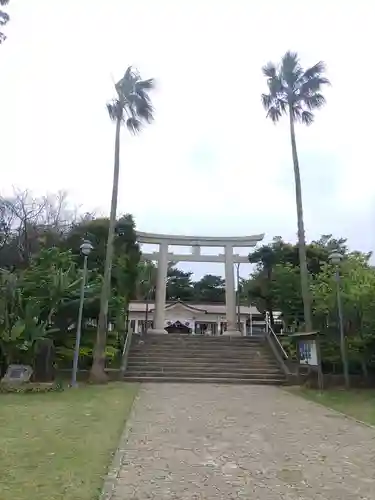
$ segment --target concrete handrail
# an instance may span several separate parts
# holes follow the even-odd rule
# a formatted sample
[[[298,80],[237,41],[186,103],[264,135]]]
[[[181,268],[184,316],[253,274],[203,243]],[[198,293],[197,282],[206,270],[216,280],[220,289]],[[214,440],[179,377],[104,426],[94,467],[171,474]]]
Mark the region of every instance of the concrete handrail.
[[[122,360],[120,370],[122,375],[126,372],[127,368],[129,352],[130,352],[130,348],[132,340],[132,335],[133,333],[132,330],[128,331],[126,337],[122,354]]]
[[[283,355],[284,359],[288,359],[288,355],[282,345],[278,337],[275,333],[267,317],[266,320],[266,324],[269,336],[271,334],[276,341],[277,344]]]
[[[279,365],[286,375],[290,375],[291,373],[285,361],[288,360],[288,356],[285,350],[282,346],[277,336],[271,326],[267,317],[266,320],[266,333],[265,337]]]

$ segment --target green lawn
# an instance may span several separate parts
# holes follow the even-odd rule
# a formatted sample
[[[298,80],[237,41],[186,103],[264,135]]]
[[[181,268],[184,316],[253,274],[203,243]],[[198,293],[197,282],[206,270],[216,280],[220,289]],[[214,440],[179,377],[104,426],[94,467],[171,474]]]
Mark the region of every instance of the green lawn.
[[[0,394],[0,500],[94,500],[98,498],[107,469],[117,445],[138,388],[136,384],[125,384],[120,382],[102,386],[86,386],[76,389],[69,389],[65,391],[40,394]]]
[[[352,390],[348,391],[342,390],[329,390],[321,392],[314,390],[306,389],[302,389],[298,391],[298,393],[310,400],[318,402],[326,406],[356,418],[364,422],[375,425],[375,390]]]

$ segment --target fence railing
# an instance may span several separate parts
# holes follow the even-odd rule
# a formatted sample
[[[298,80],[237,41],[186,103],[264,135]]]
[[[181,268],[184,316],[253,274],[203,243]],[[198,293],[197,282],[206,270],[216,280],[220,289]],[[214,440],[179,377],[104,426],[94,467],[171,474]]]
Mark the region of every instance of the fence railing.
[[[267,314],[265,319],[266,325],[266,333],[273,338],[278,346],[279,349],[283,355],[284,359],[286,360],[288,359],[288,355],[284,348],[283,347],[278,337],[275,333],[270,322],[268,315]]]
[[[130,350],[132,340],[132,336],[133,332],[130,328],[126,336],[122,354],[121,366],[120,370],[123,375],[126,371],[128,362],[128,358]]]

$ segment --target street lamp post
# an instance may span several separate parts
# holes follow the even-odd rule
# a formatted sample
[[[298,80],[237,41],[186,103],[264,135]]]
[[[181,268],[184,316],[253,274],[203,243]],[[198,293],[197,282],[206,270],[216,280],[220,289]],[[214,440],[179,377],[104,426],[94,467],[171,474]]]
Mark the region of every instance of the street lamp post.
[[[349,389],[350,384],[347,354],[344,331],[344,325],[342,305],[340,285],[340,275],[339,266],[341,261],[343,257],[342,254],[337,251],[333,251],[329,256],[329,260],[335,267],[335,278],[336,284],[337,304],[338,314],[340,334],[340,343],[341,355],[343,367],[344,374],[345,384],[346,389]]]
[[[85,239],[80,247],[80,250],[84,258],[83,272],[81,281],[80,298],[79,311],[78,315],[75,348],[74,352],[73,365],[71,385],[73,387],[77,387],[77,376],[79,355],[81,336],[82,320],[84,300],[85,287],[86,283],[87,267],[87,259],[93,248],[91,242]]]

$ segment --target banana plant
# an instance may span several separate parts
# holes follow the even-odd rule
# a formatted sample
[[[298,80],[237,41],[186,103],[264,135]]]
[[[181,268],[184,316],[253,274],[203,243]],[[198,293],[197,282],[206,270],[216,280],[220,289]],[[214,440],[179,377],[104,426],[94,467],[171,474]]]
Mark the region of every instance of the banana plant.
[[[7,363],[18,361],[22,361],[29,358],[29,352],[33,347],[36,341],[45,337],[46,324],[38,323],[39,310],[36,303],[26,299],[23,292],[19,275],[2,269],[0,272],[0,349]]]

